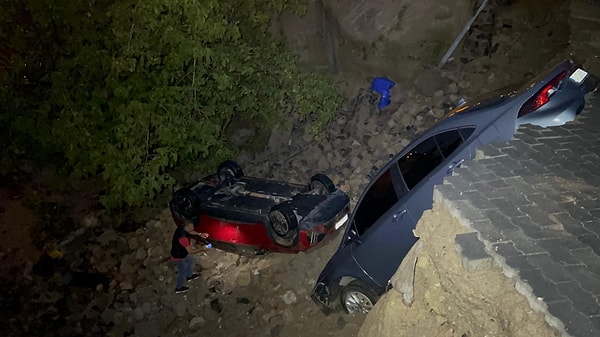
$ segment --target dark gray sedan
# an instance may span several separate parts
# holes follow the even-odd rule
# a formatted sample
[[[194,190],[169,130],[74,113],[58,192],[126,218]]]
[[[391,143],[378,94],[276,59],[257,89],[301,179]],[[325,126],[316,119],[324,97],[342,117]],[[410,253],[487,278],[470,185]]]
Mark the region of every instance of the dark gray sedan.
[[[584,94],[598,89],[598,80],[572,61],[564,61],[549,71],[542,74],[524,86],[471,103],[463,104],[452,111],[443,119],[412,142],[379,171],[362,193],[345,230],[345,235],[339,247],[319,276],[312,292],[312,298],[326,314],[341,307],[348,313],[368,312],[388,287],[389,280],[417,239],[413,234],[413,230],[424,211],[432,207],[434,186],[442,183],[444,178],[465,161],[473,158],[477,147],[494,142],[511,140],[520,124],[533,124],[545,127],[563,124],[576,118],[584,107]]]

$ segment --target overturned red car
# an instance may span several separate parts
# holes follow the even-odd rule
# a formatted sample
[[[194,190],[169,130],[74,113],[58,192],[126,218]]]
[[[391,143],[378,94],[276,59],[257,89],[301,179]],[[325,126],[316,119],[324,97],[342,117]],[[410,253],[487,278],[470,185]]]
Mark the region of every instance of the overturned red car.
[[[323,174],[316,174],[304,185],[244,176],[243,171],[237,163],[229,160],[220,164],[216,173],[203,178],[176,191],[169,205],[175,222],[179,225],[190,219],[195,225],[195,231],[209,233],[209,241],[215,248],[248,255],[259,255],[268,252],[296,253],[318,246],[345,224],[348,218],[349,206],[349,198],[344,192],[336,188],[330,178]]]

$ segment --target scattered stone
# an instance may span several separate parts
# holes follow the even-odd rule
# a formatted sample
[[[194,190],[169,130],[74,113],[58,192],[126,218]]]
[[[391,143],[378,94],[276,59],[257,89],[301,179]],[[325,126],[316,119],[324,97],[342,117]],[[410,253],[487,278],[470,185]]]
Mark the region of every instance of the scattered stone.
[[[448,85],[447,92],[451,94],[457,94],[459,91],[458,85],[457,84],[453,82]]]
[[[243,297],[239,297],[237,298],[236,299],[236,303],[241,304],[249,304],[250,302],[251,301],[247,298]]]
[[[270,262],[266,259],[260,259],[256,264],[256,269],[261,270],[262,270],[266,269],[270,267]]]
[[[249,257],[245,256],[239,256],[238,260],[236,262],[236,266],[247,264],[249,263]]]
[[[278,324],[271,328],[270,333],[271,337],[279,337],[280,334],[283,327],[283,325],[279,324]]]
[[[136,237],[132,237],[128,242],[129,249],[132,251],[134,251],[138,249],[139,245],[138,241]]]
[[[120,289],[123,290],[130,290],[134,289],[133,285],[129,282],[121,282],[119,285]]]
[[[238,270],[235,280],[237,286],[242,287],[249,286],[252,282],[252,272],[250,268],[244,268],[240,270]]]
[[[278,314],[277,313],[275,310],[271,310],[271,311],[262,315],[262,317],[261,317],[264,322],[270,322],[272,317],[273,317]]]
[[[137,307],[134,311],[134,316],[137,321],[141,321],[144,317],[144,313],[142,309],[142,308]]]
[[[147,255],[146,250],[144,248],[140,247],[141,248],[137,249],[135,257],[138,260],[143,260]]]
[[[296,295],[290,290],[288,290],[282,297],[284,301],[285,304],[290,305],[296,303],[297,299]]]
[[[116,324],[121,324],[123,320],[123,313],[121,312],[114,312],[113,318],[112,321]]]
[[[106,246],[111,242],[114,241],[120,241],[121,237],[114,230],[110,229],[109,229],[99,236],[97,240],[101,245]]]
[[[441,119],[445,114],[446,113],[443,109],[439,108],[434,108],[436,109],[431,110],[433,117],[437,119]]]
[[[198,317],[195,317],[190,320],[189,327],[191,329],[195,329],[204,327],[206,324],[207,323],[205,319],[202,317],[196,316]]]
[[[364,105],[359,106],[355,113],[354,119],[357,124],[364,124],[370,118],[371,114],[370,107],[363,104]]]
[[[210,306],[212,310],[218,313],[221,313],[223,310],[223,306],[219,301],[219,300],[215,298],[210,302]]]
[[[321,172],[325,172],[329,170],[330,166],[330,165],[326,158],[322,157],[318,159],[317,164],[317,171]]]

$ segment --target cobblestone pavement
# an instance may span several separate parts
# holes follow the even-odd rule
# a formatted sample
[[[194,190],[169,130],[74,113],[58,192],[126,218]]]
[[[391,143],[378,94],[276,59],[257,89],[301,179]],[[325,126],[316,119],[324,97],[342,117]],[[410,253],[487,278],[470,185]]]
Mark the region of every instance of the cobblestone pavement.
[[[533,308],[543,312],[548,323],[567,336],[596,337],[600,335],[600,95],[588,96],[586,108],[577,120],[564,126],[546,129],[532,126],[520,127],[513,141],[496,144],[482,148],[481,159],[469,163],[455,171],[456,175],[447,178],[444,185],[438,187],[437,196],[449,203],[463,223],[475,230],[496,262],[500,264],[507,276],[516,278],[516,288],[526,297]]]

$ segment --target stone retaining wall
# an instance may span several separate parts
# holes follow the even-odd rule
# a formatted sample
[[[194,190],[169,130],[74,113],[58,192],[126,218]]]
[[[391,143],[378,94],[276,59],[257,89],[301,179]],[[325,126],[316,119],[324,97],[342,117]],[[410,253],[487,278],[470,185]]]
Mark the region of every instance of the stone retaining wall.
[[[600,174],[597,169],[600,164],[600,132],[597,127],[600,122],[600,97],[590,95],[587,107],[577,120],[561,127],[547,129],[530,126],[519,128],[514,141],[487,146],[480,153],[480,159],[465,164],[435,190],[435,200],[446,208],[474,235],[456,236],[455,242],[463,257],[463,265],[476,267],[491,259],[502,268],[505,275],[517,281],[515,288],[526,297],[531,307],[544,315],[547,322],[564,336],[594,337],[600,335],[600,215]]]

